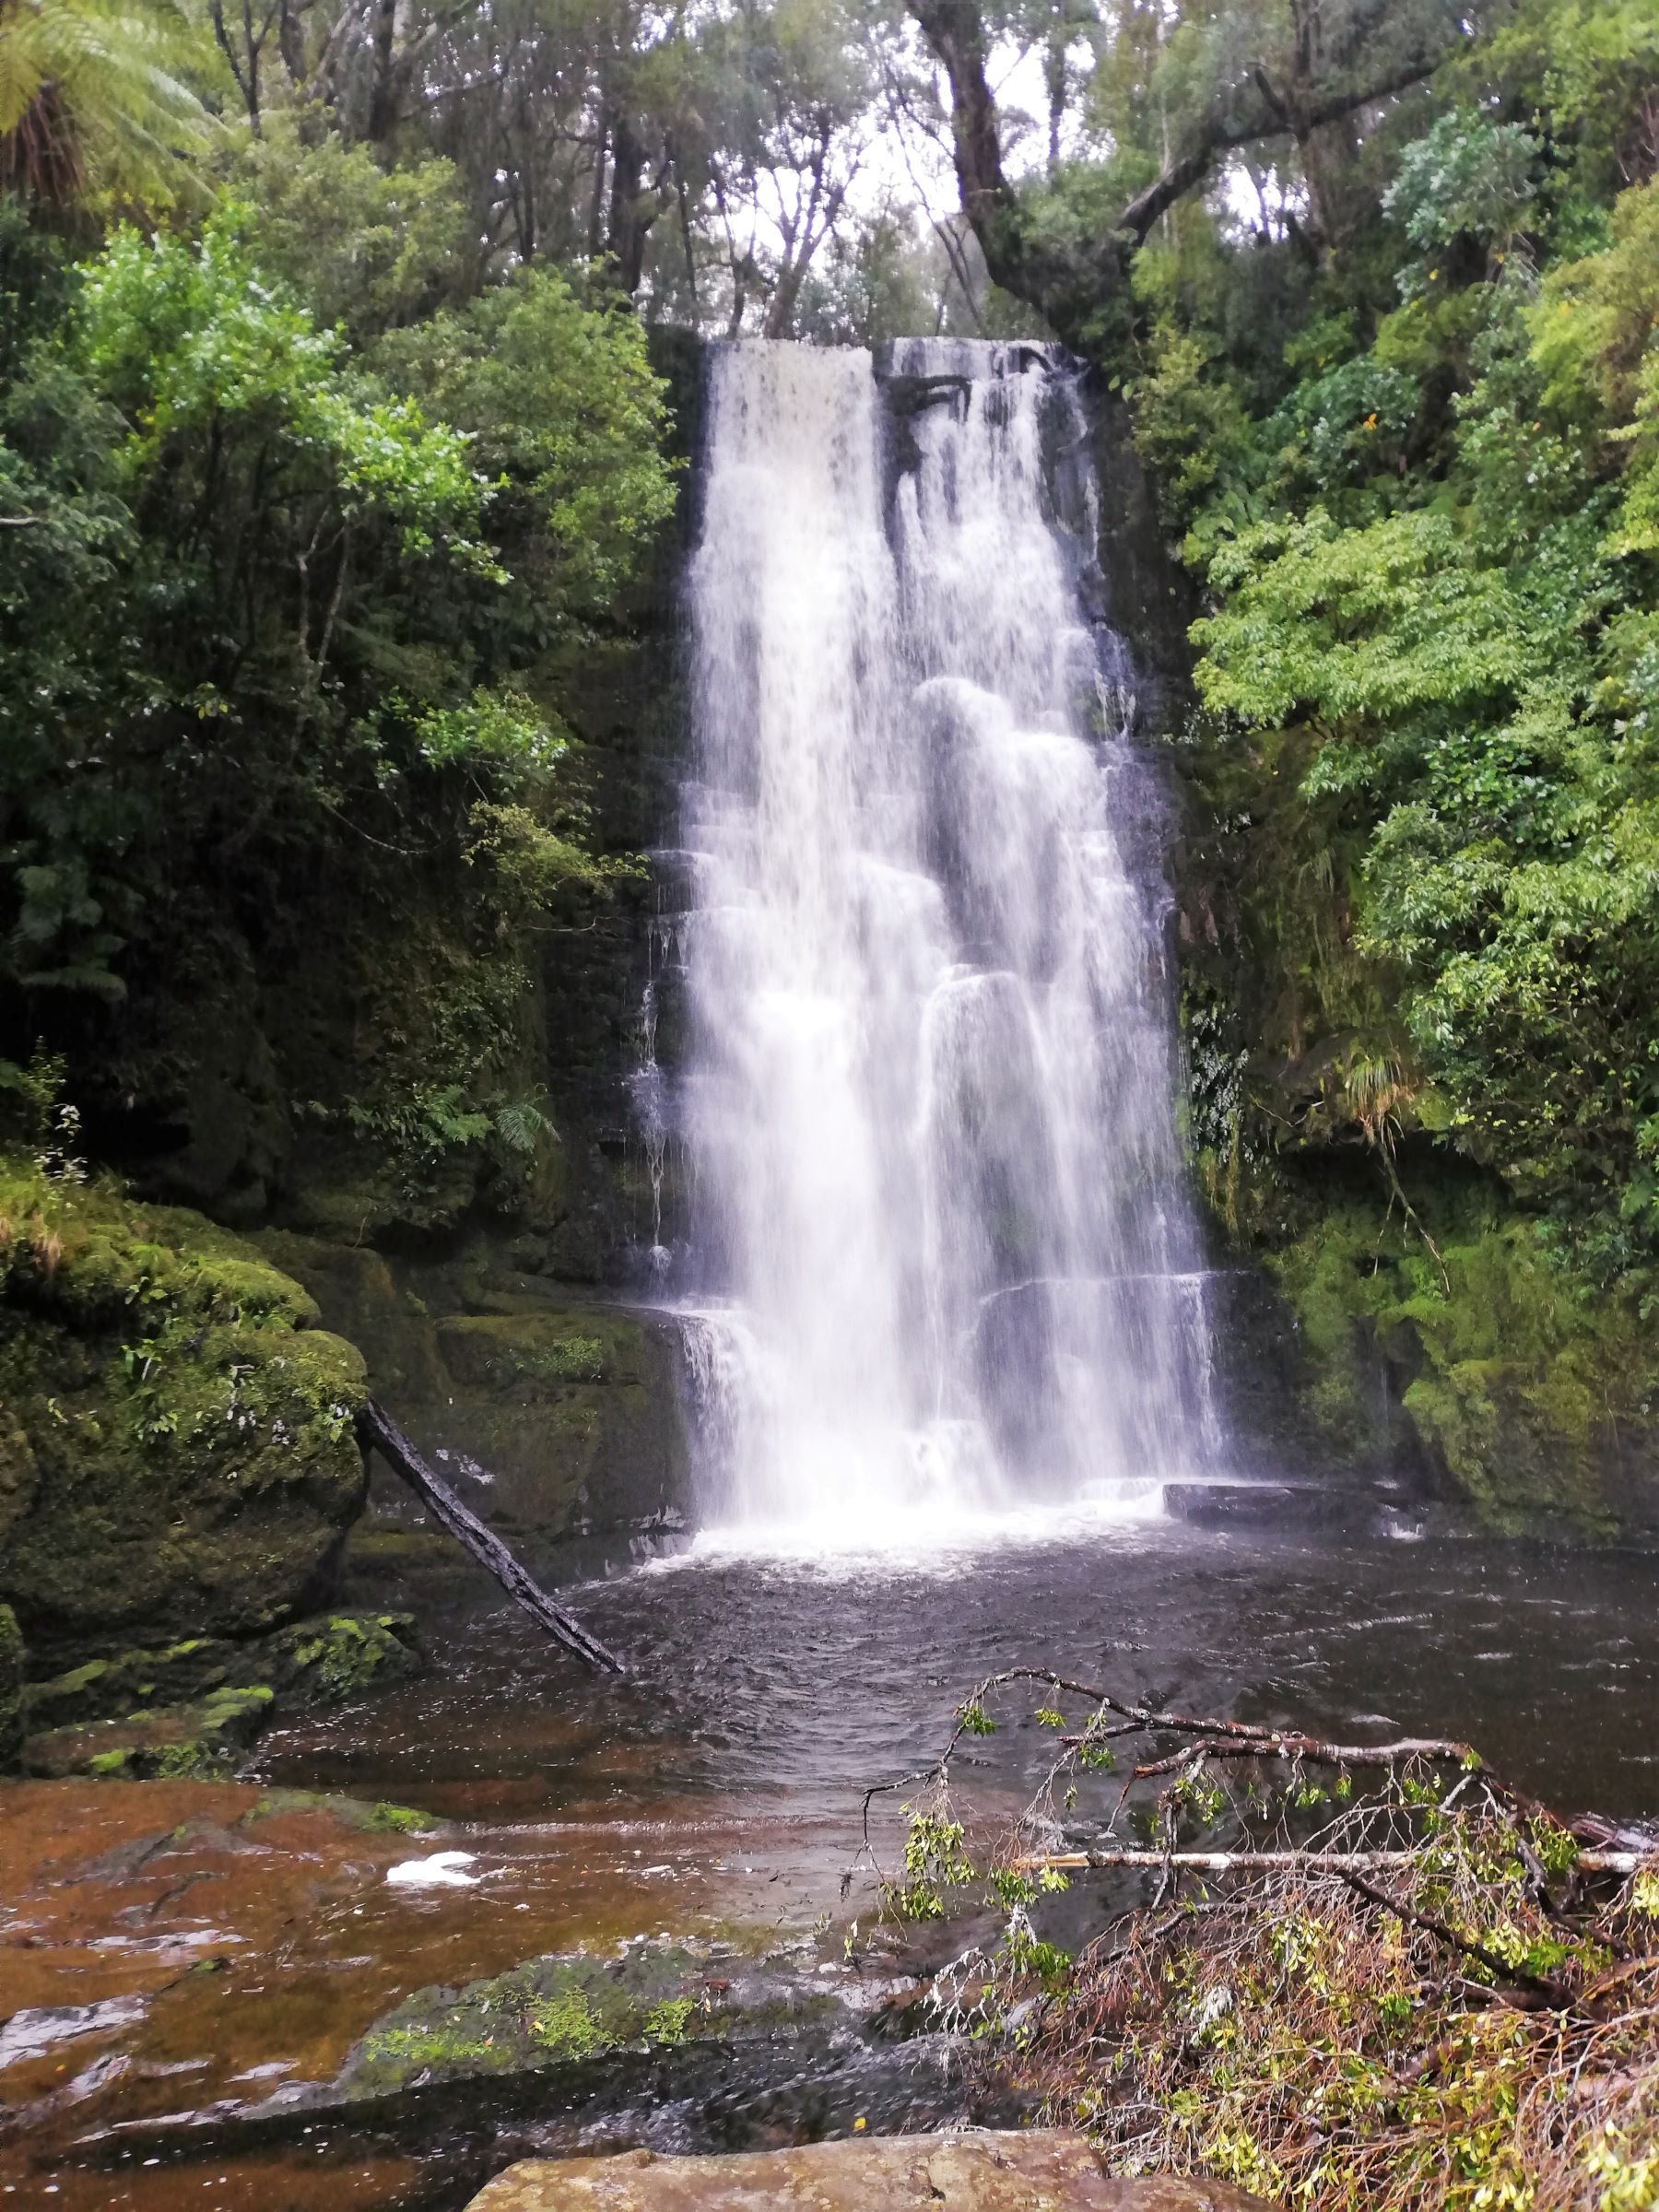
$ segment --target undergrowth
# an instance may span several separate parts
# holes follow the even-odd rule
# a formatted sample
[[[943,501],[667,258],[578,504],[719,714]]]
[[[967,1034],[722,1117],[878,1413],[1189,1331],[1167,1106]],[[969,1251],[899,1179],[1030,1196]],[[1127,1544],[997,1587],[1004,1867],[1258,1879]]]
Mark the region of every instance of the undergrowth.
[[[998,1910],[999,1936],[964,1950],[935,1981],[934,2002],[944,2026],[971,2038],[984,2067],[1020,2088],[1051,2123],[1084,2127],[1120,2172],[1207,2173],[1312,2212],[1643,2212],[1659,2205],[1659,1838],[1586,1816],[1570,1823],[1504,1781],[1469,1746],[1436,1740],[1342,1747],[1298,1734],[1151,1710],[1040,1672],[1022,1670],[984,1683],[962,1706],[942,1759],[905,1783],[903,1870],[883,1885],[887,1912],[901,1919],[940,1919],[976,1902]],[[951,1795],[951,1763],[964,1739],[994,1732],[991,1693],[1016,1680],[1046,1685],[1044,1703],[1016,1724],[1055,1732],[1048,1772],[1018,1819],[980,1838]],[[1139,1763],[1102,1780],[1124,1739],[1138,1738]],[[1083,1882],[1101,1886],[1098,1910],[1075,1895],[1055,1911],[1058,1893]]]

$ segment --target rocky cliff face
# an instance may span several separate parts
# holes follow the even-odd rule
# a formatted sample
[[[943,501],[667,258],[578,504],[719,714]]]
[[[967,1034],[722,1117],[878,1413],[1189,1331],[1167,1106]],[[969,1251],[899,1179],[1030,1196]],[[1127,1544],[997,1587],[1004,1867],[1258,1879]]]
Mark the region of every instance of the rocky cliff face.
[[[577,1284],[523,1267],[520,1243],[479,1228],[445,1256],[412,1258],[273,1230],[258,1239],[263,1253],[307,1286],[327,1320],[362,1350],[374,1393],[394,1407],[400,1423],[473,1507],[526,1559],[545,1570],[556,1565],[559,1547],[590,1537],[617,1556],[683,1524],[686,1509],[686,1454],[677,1386],[677,1338],[670,1324],[646,1312],[596,1301]],[[374,1494],[386,1519],[407,1518],[403,1497],[379,1475]]]

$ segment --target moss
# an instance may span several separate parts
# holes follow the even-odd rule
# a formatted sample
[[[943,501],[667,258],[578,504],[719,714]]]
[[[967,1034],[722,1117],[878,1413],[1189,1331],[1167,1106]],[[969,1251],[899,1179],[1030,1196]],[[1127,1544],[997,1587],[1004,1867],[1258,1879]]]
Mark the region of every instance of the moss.
[[[373,2027],[349,2059],[343,2086],[351,2096],[384,2095],[410,2086],[421,2077],[506,2072],[584,2062],[622,2048],[667,2047],[689,2040],[700,2019],[707,1961],[689,1947],[666,1944],[634,1947],[620,1960],[572,1956],[533,1959],[509,1972],[465,1987],[418,1991]]]
[[[667,2000],[652,2009],[644,2021],[643,2031],[646,2041],[660,2047],[673,2047],[686,2041],[695,2008],[694,2001],[688,1998]]]
[[[0,1158],[0,1396],[23,1442],[0,1438],[0,1494],[16,1496],[19,1464],[27,1494],[0,1552],[0,1597],[13,1604],[33,1644],[108,1646],[141,1634],[238,1633],[267,1628],[298,1606],[325,1571],[363,1497],[364,1480],[352,1427],[367,1390],[361,1360],[351,1346],[313,1327],[317,1310],[309,1294],[227,1232],[177,1209],[138,1207],[117,1188],[50,1181],[27,1161]]]
[[[1533,1224],[1467,1197],[1425,1207],[1421,1233],[1383,1210],[1352,1203],[1333,1208],[1304,1234],[1268,1255],[1267,1264],[1296,1312],[1305,1359],[1304,1406],[1335,1453],[1351,1451],[1354,1437],[1377,1423],[1377,1369],[1391,1371],[1414,1430],[1467,1501],[1492,1525],[1515,1532],[1567,1520],[1589,1535],[1613,1533],[1622,1511],[1616,1474],[1624,1440],[1649,1432],[1659,1396],[1659,1351],[1632,1300],[1595,1293],[1554,1262]]]
[[[584,1991],[569,1986],[531,2001],[526,2013],[526,2024],[534,2041],[552,2058],[583,2058],[596,2053],[607,2041],[595,2018]]]
[[[165,1648],[135,1650],[106,1659],[93,1660],[56,1677],[29,1685],[24,1696],[30,1729],[42,1730],[122,1715],[141,1705],[176,1703],[221,1686],[236,1655],[235,1647],[221,1640],[193,1637]]]
[[[641,1331],[629,1318],[582,1312],[473,1315],[449,1319],[440,1326],[439,1344],[447,1367],[462,1382],[535,1393],[560,1390],[566,1386],[636,1380],[641,1366]]]
[[[403,1834],[429,1834],[440,1825],[435,1817],[421,1810],[381,1801],[371,1807],[364,1826],[372,1831]]]
[[[250,1825],[288,1813],[326,1810],[348,1829],[364,1832],[406,1835],[428,1835],[440,1830],[444,1824],[434,1816],[421,1810],[387,1802],[370,1802],[333,1794],[322,1794],[291,1788],[266,1792],[243,1817],[242,1825]]]
[[[512,2053],[504,2047],[497,2054],[492,2038],[467,2036],[440,2028],[390,2028],[371,2032],[359,2048],[359,2061],[366,2077],[381,2082],[383,2087],[403,2087],[418,2076],[438,2072],[489,2070],[492,2063],[503,2070],[512,2064]]]
[[[309,1705],[335,1705],[362,1696],[418,1671],[421,1663],[414,1637],[414,1618],[406,1612],[373,1615],[335,1614],[298,1624],[270,1639],[266,1644],[285,1691]]]
[[[207,1779],[223,1776],[264,1730],[271,1715],[275,1694],[267,1684],[220,1688],[197,1704],[156,1708],[118,1718],[60,1727],[28,1736],[23,1747],[23,1761],[29,1772],[51,1777],[76,1774],[135,1779]]]

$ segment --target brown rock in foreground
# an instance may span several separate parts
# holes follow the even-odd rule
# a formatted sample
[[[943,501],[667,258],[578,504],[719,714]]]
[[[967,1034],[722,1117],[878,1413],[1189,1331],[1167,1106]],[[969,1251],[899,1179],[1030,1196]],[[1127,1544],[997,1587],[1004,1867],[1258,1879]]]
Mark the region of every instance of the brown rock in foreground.
[[[473,2200],[466,2212],[755,2212],[793,2206],[804,2212],[905,2212],[912,2206],[947,2212],[1267,2212],[1262,2201],[1223,2183],[1168,2177],[1112,2179],[1082,2136],[1034,2130],[873,2138],[865,2136],[765,2152],[699,2157],[658,2157],[644,2149],[610,2157],[521,2162],[504,2171]]]

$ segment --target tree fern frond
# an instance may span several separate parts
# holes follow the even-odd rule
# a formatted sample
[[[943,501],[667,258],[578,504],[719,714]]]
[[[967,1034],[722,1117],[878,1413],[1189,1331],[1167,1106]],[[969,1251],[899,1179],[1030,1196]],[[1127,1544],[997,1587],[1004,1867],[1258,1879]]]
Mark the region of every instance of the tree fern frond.
[[[39,196],[63,197],[67,190],[114,205],[165,206],[174,199],[218,128],[190,81],[208,65],[205,41],[172,0],[0,0],[0,182],[11,182]]]

